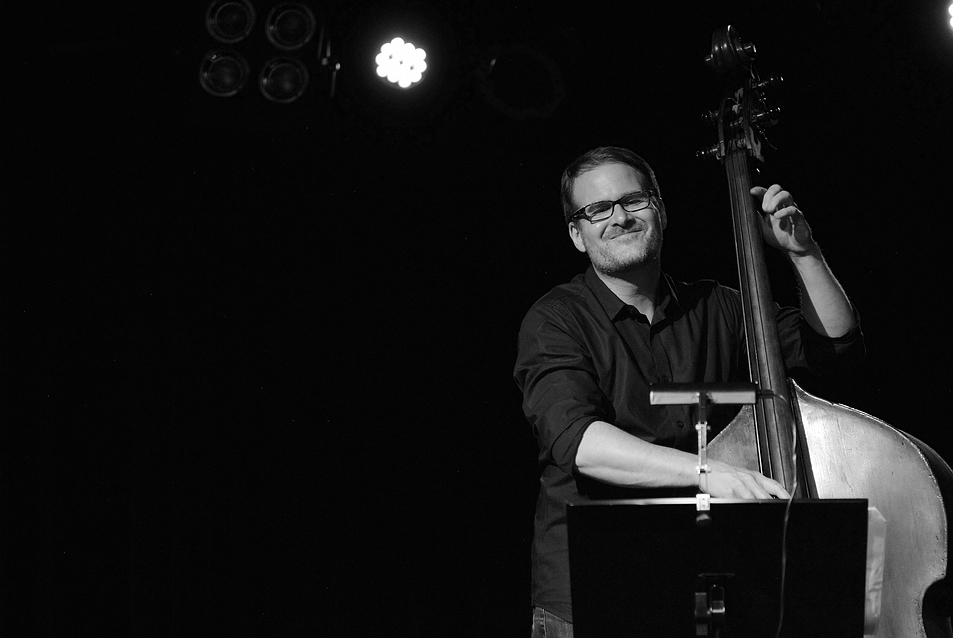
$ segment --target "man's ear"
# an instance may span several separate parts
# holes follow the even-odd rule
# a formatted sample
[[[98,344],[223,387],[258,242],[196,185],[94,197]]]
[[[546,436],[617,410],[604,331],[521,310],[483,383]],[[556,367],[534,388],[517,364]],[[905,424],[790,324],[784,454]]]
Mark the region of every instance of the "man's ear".
[[[578,228],[576,223],[570,222],[568,225],[568,229],[570,237],[577,250],[581,252],[586,252],[581,233]]]
[[[660,201],[658,209],[660,218],[660,223],[663,231],[667,226],[667,216],[664,202]]]

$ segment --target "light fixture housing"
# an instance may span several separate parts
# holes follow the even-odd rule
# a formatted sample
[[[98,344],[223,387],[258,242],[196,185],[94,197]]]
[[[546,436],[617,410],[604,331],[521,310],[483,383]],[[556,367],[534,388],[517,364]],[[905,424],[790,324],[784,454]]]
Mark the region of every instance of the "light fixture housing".
[[[256,15],[253,5],[247,0],[214,0],[208,7],[205,18],[206,27],[210,35],[220,43],[231,44],[241,41],[251,33],[256,19]]]
[[[285,3],[274,6],[266,19],[265,31],[267,38],[275,47],[287,51],[299,49],[308,43],[314,35],[317,24],[314,14],[308,6],[300,3]]]
[[[239,92],[246,85],[250,72],[249,65],[243,56],[234,51],[228,50],[218,50],[207,53],[200,65],[199,81],[204,90],[216,97],[230,97]]]
[[[264,96],[271,101],[285,104],[295,101],[303,94],[309,83],[309,73],[306,65],[296,58],[288,57],[278,57],[270,60],[265,63],[259,75],[259,89]]]

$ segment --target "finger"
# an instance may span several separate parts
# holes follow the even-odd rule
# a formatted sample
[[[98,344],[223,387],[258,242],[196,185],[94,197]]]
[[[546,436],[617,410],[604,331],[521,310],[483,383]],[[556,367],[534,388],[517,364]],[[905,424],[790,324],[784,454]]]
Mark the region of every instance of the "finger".
[[[765,217],[772,220],[766,223],[774,226],[784,232],[794,232],[801,224],[803,218],[799,213],[795,207],[789,211],[779,212]]]
[[[773,184],[767,188],[759,186],[752,187],[750,191],[752,195],[761,199],[760,206],[764,214],[769,215],[775,215],[784,211],[791,207],[796,207],[792,195],[778,184]]]
[[[767,489],[761,483],[757,477],[750,475],[750,481],[748,484],[749,492],[750,494],[745,498],[762,499],[767,499],[771,498],[771,495]]]
[[[724,478],[728,496],[732,498],[747,499],[757,499],[770,498],[764,489],[760,488],[754,474],[746,470],[737,470],[728,474]]]
[[[791,214],[797,210],[793,197],[788,191],[780,190],[771,198],[770,203],[764,208],[765,212],[773,214],[777,216],[782,213]]]
[[[787,205],[779,205],[775,211],[770,215],[779,219],[784,217],[799,216],[801,212],[794,203]]]
[[[790,495],[783,487],[783,486],[775,481],[766,478],[764,482],[764,489],[772,496],[784,499],[789,499]]]
[[[755,196],[760,196],[766,193],[768,193],[771,197],[783,188],[778,184],[772,184],[770,187],[754,186],[750,189],[751,194]]]
[[[757,204],[762,212],[767,211],[769,202],[771,198],[771,192],[769,188],[758,186],[750,188],[750,192],[757,200]]]
[[[773,184],[766,189],[764,196],[765,203],[767,204],[768,202],[775,201],[781,193],[785,192],[779,184]]]
[[[742,480],[749,493],[742,495],[743,498],[769,499],[776,497],[785,499],[790,497],[782,485],[774,480],[757,473],[752,472],[744,475]]]

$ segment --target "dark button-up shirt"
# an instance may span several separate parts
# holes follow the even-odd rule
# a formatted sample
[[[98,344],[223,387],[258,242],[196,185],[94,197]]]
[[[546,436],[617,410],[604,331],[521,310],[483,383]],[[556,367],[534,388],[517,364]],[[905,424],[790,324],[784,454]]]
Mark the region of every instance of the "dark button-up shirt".
[[[681,283],[662,275],[653,322],[614,295],[591,269],[551,291],[532,306],[521,325],[515,379],[523,393],[523,409],[539,443],[541,487],[537,505],[533,551],[533,603],[571,621],[565,503],[582,498],[632,497],[635,493],[580,476],[575,465],[576,452],[585,429],[595,420],[605,421],[648,442],[696,452],[697,436],[691,421],[691,406],[648,404],[651,384],[669,382],[709,383],[749,380],[740,293],[711,281]],[[859,326],[845,336],[833,339],[820,335],[808,326],[797,308],[777,308],[777,322],[785,363],[790,373],[802,368],[823,374],[832,372],[863,357],[863,341]],[[713,435],[729,421],[736,408],[722,406],[708,415]]]

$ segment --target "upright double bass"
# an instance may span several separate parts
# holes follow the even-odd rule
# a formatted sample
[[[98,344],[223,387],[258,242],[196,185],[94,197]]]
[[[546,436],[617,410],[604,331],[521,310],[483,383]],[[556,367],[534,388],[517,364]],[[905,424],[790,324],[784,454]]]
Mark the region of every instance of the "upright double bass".
[[[888,638],[935,638],[949,634],[950,576],[948,570],[950,514],[953,481],[949,466],[924,443],[863,412],[813,397],[786,376],[777,333],[774,308],[764,258],[759,215],[751,196],[750,163],[762,161],[763,130],[775,122],[778,111],[767,105],[764,93],[774,80],[761,80],[753,64],[755,47],[740,40],[731,25],[715,32],[708,62],[715,70],[726,75],[731,83],[718,111],[710,115],[718,127],[718,142],[702,153],[723,161],[729,184],[751,379],[759,388],[757,404],[745,408],[730,425],[710,442],[709,457],[760,472],[776,480],[798,498],[864,498],[887,519],[881,611],[876,636]]]

